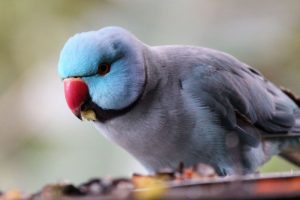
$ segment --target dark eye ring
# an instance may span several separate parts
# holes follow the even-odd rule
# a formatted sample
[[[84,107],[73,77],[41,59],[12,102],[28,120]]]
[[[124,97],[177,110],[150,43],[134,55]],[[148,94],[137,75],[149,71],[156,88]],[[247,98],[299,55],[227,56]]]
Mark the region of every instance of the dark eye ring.
[[[98,74],[102,76],[103,76],[110,72],[110,65],[107,63],[101,63],[100,65],[99,63],[98,70]]]

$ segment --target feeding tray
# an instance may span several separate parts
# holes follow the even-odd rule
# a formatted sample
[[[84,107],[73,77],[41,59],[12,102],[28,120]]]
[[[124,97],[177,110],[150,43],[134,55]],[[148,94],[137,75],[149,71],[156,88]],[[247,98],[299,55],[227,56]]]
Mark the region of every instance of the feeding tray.
[[[77,186],[70,184],[61,183],[45,186],[40,192],[30,195],[23,195],[14,191],[9,191],[0,195],[0,200],[17,200],[21,199],[36,200],[119,200],[135,199],[139,200],[156,199],[174,200],[179,199],[189,199],[220,200],[228,199],[232,200],[277,199],[300,199],[300,171],[295,171],[280,173],[257,174],[242,176],[219,177],[209,168],[203,169],[203,165],[201,170],[193,168],[179,170],[175,172],[165,171],[152,176],[134,175],[129,179],[125,178],[113,179],[93,179],[87,182]]]

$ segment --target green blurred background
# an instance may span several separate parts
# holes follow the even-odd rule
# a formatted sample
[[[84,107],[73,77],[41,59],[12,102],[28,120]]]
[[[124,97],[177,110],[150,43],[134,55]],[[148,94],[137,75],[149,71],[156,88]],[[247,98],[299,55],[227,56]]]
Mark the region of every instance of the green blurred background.
[[[276,84],[285,86],[300,94],[300,0],[294,0],[183,0],[105,0],[101,1],[57,0],[46,1],[32,0],[0,0],[0,159],[0,189],[19,188],[27,192],[36,190],[46,183],[67,180],[77,183],[84,181],[91,177],[104,176],[129,176],[134,172],[144,172],[143,168],[128,154],[102,137],[90,123],[81,123],[69,111],[64,100],[63,85],[57,74],[57,62],[60,50],[67,38],[77,32],[95,30],[108,25],[117,25],[129,29],[143,41],[151,45],[172,44],[187,44],[211,47],[224,51],[257,68]],[[276,158],[262,168],[262,171],[287,171],[296,168]]]

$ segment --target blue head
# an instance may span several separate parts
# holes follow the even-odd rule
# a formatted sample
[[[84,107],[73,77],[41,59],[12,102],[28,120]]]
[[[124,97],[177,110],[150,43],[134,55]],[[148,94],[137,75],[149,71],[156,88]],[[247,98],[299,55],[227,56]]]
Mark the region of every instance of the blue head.
[[[130,32],[118,27],[107,27],[100,30],[76,34],[67,41],[61,52],[58,67],[59,74],[62,79],[78,78],[86,84],[91,101],[104,110],[120,110],[125,108],[132,104],[140,95],[143,89],[145,79],[145,75],[143,55],[143,44],[136,39]],[[75,92],[77,97],[69,97],[74,99],[68,99],[73,103],[77,101],[78,95],[81,91],[71,91],[72,95]],[[79,106],[78,101],[76,106]],[[71,90],[77,90],[76,88]]]

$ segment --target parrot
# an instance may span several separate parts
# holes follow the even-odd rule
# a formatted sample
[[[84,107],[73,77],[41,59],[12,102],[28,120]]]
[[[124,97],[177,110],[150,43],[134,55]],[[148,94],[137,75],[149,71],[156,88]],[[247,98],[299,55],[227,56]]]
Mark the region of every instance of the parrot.
[[[260,72],[229,54],[209,48],[190,45],[173,45],[151,46],[144,43],[129,31],[124,28],[116,26],[108,26],[95,31],[78,33],[68,39],[61,50],[58,63],[58,74],[63,82],[65,99],[70,110],[78,119],[91,121],[102,135],[125,150],[141,163],[149,173],[154,173],[162,169],[176,169],[181,162],[186,166],[192,166],[198,163],[203,163],[213,167],[220,176],[255,173],[259,167],[265,163],[275,155],[279,155],[295,164],[300,165],[300,98],[287,89],[278,87],[263,76]]]

